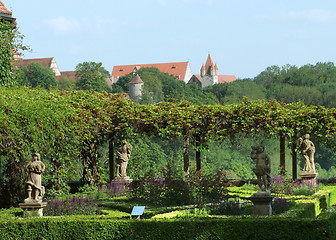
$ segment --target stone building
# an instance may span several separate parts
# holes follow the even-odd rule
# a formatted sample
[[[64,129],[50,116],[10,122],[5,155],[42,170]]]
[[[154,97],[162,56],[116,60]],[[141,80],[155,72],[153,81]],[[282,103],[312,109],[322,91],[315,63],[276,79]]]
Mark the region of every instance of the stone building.
[[[129,81],[129,97],[137,102],[139,102],[141,100],[143,87],[144,83],[140,77],[139,75],[136,75],[130,83]]]
[[[233,75],[219,75],[218,67],[217,64],[214,64],[211,58],[210,54],[209,53],[205,64],[206,65],[202,64],[200,71],[200,74],[194,74],[191,78],[188,83],[194,83],[198,84],[202,86],[202,88],[216,84],[227,83],[233,82],[234,81],[238,79]]]
[[[192,73],[191,68],[189,62],[173,62],[171,63],[160,63],[150,64],[128,65],[124,65],[114,66],[112,72],[111,84],[116,83],[120,77],[130,74],[131,74],[136,77],[137,72],[142,68],[147,68],[154,67],[158,68],[161,72],[167,73],[175,76],[177,80],[186,82],[187,84],[192,76]]]
[[[14,63],[14,69],[18,69],[20,66],[24,66],[26,67],[31,63],[40,63],[42,66],[47,67],[52,69],[55,74],[55,77],[57,77],[61,75],[61,73],[54,57],[50,58],[45,58],[27,59],[21,59],[15,62]]]

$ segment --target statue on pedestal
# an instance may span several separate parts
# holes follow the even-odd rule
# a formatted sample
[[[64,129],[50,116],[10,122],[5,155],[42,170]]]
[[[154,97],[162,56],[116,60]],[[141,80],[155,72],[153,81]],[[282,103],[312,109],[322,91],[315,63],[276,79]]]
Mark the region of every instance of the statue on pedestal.
[[[253,205],[253,214],[256,215],[268,216],[272,215],[272,207],[271,205],[273,197],[270,192],[270,186],[271,180],[270,173],[271,169],[270,164],[270,157],[264,151],[264,146],[252,146],[251,159],[256,161],[256,166],[253,170],[257,177],[258,183],[260,190],[256,193],[254,193],[251,197],[247,198],[252,201]]]
[[[118,150],[116,154],[116,174],[117,178],[125,179],[129,178],[126,173],[126,170],[128,162],[130,159],[131,152],[133,147],[125,140],[123,140],[121,145]]]
[[[38,153],[34,153],[33,158],[34,159],[27,164],[28,178],[27,182],[28,188],[27,187],[28,196],[29,197],[24,200],[24,203],[37,202],[42,202],[42,200],[45,190],[41,183],[41,175],[43,171],[44,173],[45,167],[44,163],[40,160],[40,154]]]
[[[264,147],[262,146],[252,146],[251,157],[251,159],[256,161],[256,166],[253,170],[257,177],[259,187],[261,192],[265,192],[270,195],[270,184],[271,180],[270,173],[271,170],[270,165],[270,159],[268,155],[264,151]]]
[[[303,171],[309,173],[316,173],[314,160],[315,148],[314,144],[311,140],[310,142],[310,136],[309,134],[305,134],[303,138],[299,138],[299,148],[300,152],[303,157],[304,161],[304,164]]]

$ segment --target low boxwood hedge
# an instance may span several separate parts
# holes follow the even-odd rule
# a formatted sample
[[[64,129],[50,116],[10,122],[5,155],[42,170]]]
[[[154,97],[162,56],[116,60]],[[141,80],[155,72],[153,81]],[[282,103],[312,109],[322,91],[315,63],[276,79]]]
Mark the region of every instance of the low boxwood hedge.
[[[127,214],[123,215],[121,214],[116,216],[111,214],[98,216],[69,216],[55,217],[23,218],[17,217],[19,211],[14,209],[3,211],[0,221],[0,239],[149,239],[252,239],[303,239],[307,240],[312,239],[336,239],[336,207],[329,207],[336,204],[336,187],[326,187],[312,197],[304,199],[291,210],[281,215],[267,217],[249,216],[232,217],[222,216],[197,217],[166,219],[130,219]]]
[[[0,221],[0,239],[149,239],[243,239],[303,239],[307,240],[312,239],[336,239],[335,231],[336,217],[336,213],[330,214],[330,213],[325,216],[313,219],[307,218],[258,217],[236,218],[200,218],[178,219],[171,220],[167,219],[156,220],[148,219],[122,219],[118,220],[110,218],[99,218],[82,216],[62,217],[53,217],[4,221]]]

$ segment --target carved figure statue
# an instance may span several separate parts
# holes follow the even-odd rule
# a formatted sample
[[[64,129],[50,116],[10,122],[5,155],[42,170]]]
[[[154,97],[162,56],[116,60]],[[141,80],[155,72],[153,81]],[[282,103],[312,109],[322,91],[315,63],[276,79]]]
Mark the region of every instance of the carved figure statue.
[[[311,173],[315,173],[315,165],[314,161],[315,147],[313,142],[311,141],[310,140],[310,136],[309,134],[305,134],[303,138],[299,138],[299,149],[304,159],[304,164],[303,171],[305,171]]]
[[[128,162],[130,159],[131,152],[133,147],[131,146],[133,145],[129,144],[126,140],[123,140],[116,154],[116,168],[117,174],[116,172],[117,177],[122,178],[128,178],[126,173],[126,169],[128,164]]]
[[[28,181],[26,182],[28,186],[27,190],[28,194],[28,199],[27,197],[24,201],[25,203],[30,202],[42,202],[42,200],[45,190],[43,186],[41,184],[41,175],[43,171],[44,173],[45,167],[44,163],[40,160],[40,154],[38,153],[34,153],[33,158],[33,160],[28,163],[26,169],[27,167],[28,175]]]
[[[262,191],[269,192],[270,190],[270,184],[271,180],[270,173],[271,170],[270,165],[270,159],[268,155],[264,151],[264,147],[262,146],[252,146],[251,156],[251,160],[252,159],[256,161],[256,166],[253,170],[257,177],[258,183],[261,192]]]

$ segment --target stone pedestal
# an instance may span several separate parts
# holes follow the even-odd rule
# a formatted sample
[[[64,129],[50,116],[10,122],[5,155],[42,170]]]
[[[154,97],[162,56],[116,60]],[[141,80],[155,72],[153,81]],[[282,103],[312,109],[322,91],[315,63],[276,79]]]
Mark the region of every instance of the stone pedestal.
[[[27,210],[26,213],[29,216],[43,216],[43,208],[47,206],[47,202],[35,202],[31,201],[33,202],[23,203],[19,203],[19,205],[23,210]]]
[[[253,202],[253,214],[256,215],[264,216],[268,216],[272,215],[272,205],[271,207],[272,200],[274,197],[275,196],[271,196],[269,192],[258,192],[247,199]]]
[[[133,179],[132,179],[128,177],[123,178],[119,177],[117,177],[111,181],[112,183],[121,184],[129,184],[133,182]]]
[[[300,175],[301,178],[303,182],[307,183],[307,182],[311,184],[312,186],[316,186],[317,182],[317,179],[318,173],[314,172],[310,172],[302,171]]]

